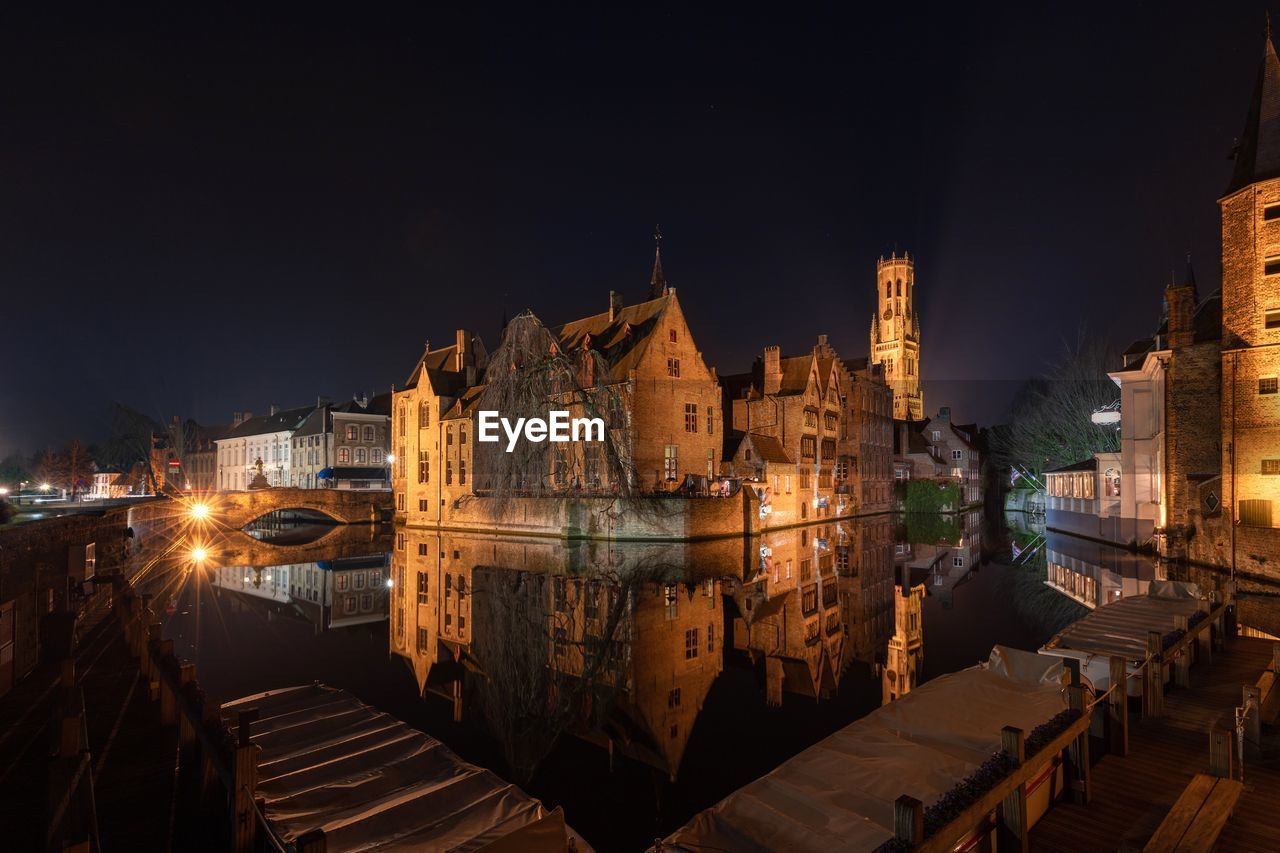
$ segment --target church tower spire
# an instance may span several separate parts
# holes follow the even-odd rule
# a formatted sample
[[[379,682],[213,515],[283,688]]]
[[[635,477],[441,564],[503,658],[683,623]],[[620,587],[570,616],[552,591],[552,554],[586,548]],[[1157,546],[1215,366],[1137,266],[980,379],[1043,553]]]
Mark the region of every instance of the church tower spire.
[[[1226,195],[1231,194],[1244,187],[1265,179],[1280,177],[1280,64],[1271,35],[1270,19],[1267,15],[1263,54],[1244,129],[1234,151],[1235,168]]]
[[[649,299],[657,299],[666,293],[667,283],[663,271],[661,255],[661,243],[663,236],[659,226],[655,225],[654,239],[655,243],[655,256],[653,270],[651,275]]]

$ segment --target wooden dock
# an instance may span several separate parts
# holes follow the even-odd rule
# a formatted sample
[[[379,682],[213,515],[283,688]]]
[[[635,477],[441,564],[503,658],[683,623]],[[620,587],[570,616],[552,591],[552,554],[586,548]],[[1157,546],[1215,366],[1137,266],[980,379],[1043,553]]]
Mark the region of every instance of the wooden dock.
[[[1030,832],[1031,850],[1054,852],[1141,850],[1195,774],[1209,770],[1209,732],[1214,725],[1232,731],[1231,746],[1235,754],[1234,710],[1241,702],[1243,685],[1255,683],[1272,659],[1274,642],[1252,638],[1229,639],[1226,652],[1215,654],[1212,665],[1191,668],[1191,689],[1171,689],[1164,697],[1162,717],[1131,721],[1129,732],[1130,751],[1127,756],[1105,755],[1092,769],[1092,799],[1086,806],[1061,801]],[[1244,792],[1214,849],[1224,851],[1280,850],[1280,736],[1273,730],[1264,730],[1261,755],[1245,753]],[[1233,762],[1235,778],[1240,778],[1240,766]]]

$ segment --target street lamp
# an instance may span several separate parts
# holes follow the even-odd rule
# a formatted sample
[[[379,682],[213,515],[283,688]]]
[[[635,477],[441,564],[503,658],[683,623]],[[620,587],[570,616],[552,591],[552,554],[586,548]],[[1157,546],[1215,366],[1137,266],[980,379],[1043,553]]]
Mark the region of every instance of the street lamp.
[[[392,453],[388,453],[385,458],[388,464],[393,464],[396,460],[396,456]]]
[[[191,550],[190,555],[193,562],[198,563],[204,562],[208,556],[208,552],[204,547],[196,546]]]
[[[197,503],[190,506],[189,513],[192,519],[199,520],[203,520],[208,518],[210,514],[210,509],[208,505],[204,503]]]
[[[48,482],[43,482],[40,487],[41,490],[47,492],[51,490],[51,486]]]

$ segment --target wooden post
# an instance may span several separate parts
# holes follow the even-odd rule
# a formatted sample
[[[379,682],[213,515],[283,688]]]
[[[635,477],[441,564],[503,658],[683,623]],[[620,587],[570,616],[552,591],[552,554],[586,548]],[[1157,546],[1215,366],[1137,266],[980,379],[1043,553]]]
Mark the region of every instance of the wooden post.
[[[1162,715],[1163,703],[1163,669],[1162,636],[1159,631],[1148,631],[1147,660],[1144,666],[1143,717],[1157,718]]]
[[[1280,677],[1280,642],[1278,642],[1273,644],[1273,654],[1270,668],[1272,672],[1276,674],[1278,680]]]
[[[1108,697],[1108,720],[1109,750],[1112,754],[1123,757],[1128,754],[1128,717],[1127,672],[1126,660],[1122,657],[1114,656],[1110,658],[1110,676],[1112,689]]]
[[[1202,621],[1198,626],[1200,630],[1196,640],[1197,654],[1197,663],[1208,664],[1212,662],[1212,629]],[[1206,600],[1200,600],[1199,605],[1199,611],[1207,615],[1210,611],[1210,603]]]
[[[1219,612],[1213,619],[1211,629],[1213,636],[1212,644],[1215,651],[1222,651],[1224,647],[1225,631],[1225,619],[1223,613]],[[1212,608],[1217,609],[1223,600],[1221,592],[1215,591],[1211,595],[1210,599]]]
[[[1223,729],[1213,725],[1210,731],[1210,774],[1217,777],[1229,779],[1233,777],[1232,764],[1232,729]]]
[[[1174,661],[1174,684],[1181,688],[1190,688],[1190,657],[1191,649],[1189,644],[1178,654]],[[1180,629],[1185,635],[1190,629],[1188,616],[1175,616],[1175,629]]]
[[[1089,729],[1086,727],[1069,746],[1067,752],[1070,765],[1069,787],[1073,803],[1086,804],[1091,800],[1091,773],[1089,763]],[[1068,689],[1068,707],[1078,710],[1083,714],[1088,714],[1083,685],[1070,685]]]
[[[177,696],[179,707],[178,719],[179,725],[179,738],[180,746],[185,747],[195,744],[197,740],[195,725],[197,721],[191,720],[186,714],[181,712],[181,696]],[[184,689],[195,680],[195,664],[190,662],[182,662],[179,669],[179,691],[185,693]]]
[[[1243,685],[1242,690],[1242,708],[1246,709],[1246,715],[1244,721],[1244,741],[1257,747],[1261,742],[1261,691],[1256,685]]]
[[[1071,657],[1067,657],[1063,659],[1069,674],[1069,679],[1068,684],[1075,685],[1081,684],[1081,661],[1077,658]]]
[[[923,803],[919,800],[908,795],[901,795],[894,803],[894,822],[895,836],[899,843],[905,845],[912,850],[924,841],[923,816]]]
[[[1014,850],[1029,851],[1029,836],[1026,794],[1026,786],[1025,781],[1007,795],[998,808],[997,821],[997,848],[1001,851]],[[1020,768],[1025,761],[1025,743],[1023,730],[1015,727],[1007,726],[1001,730],[1001,749],[1015,759]]]
[[[239,712],[237,719],[237,743],[234,755],[232,805],[232,849],[234,853],[251,853],[255,848],[257,822],[254,803],[258,771],[257,761],[260,748],[251,742],[250,733],[251,725],[259,713],[255,709]]]
[[[1225,634],[1226,638],[1234,639],[1237,634],[1237,626],[1235,596],[1235,585],[1234,581],[1228,581],[1224,583],[1224,602],[1227,604],[1225,616]]]

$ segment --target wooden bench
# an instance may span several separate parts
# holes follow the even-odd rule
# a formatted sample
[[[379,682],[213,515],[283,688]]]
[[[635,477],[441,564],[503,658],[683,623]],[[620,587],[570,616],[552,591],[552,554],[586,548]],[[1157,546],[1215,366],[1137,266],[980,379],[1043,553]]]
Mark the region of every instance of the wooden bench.
[[[1196,774],[1171,809],[1144,849],[1144,853],[1180,853],[1194,851],[1211,851],[1243,790],[1242,782],[1230,779],[1219,778],[1205,774]]]

